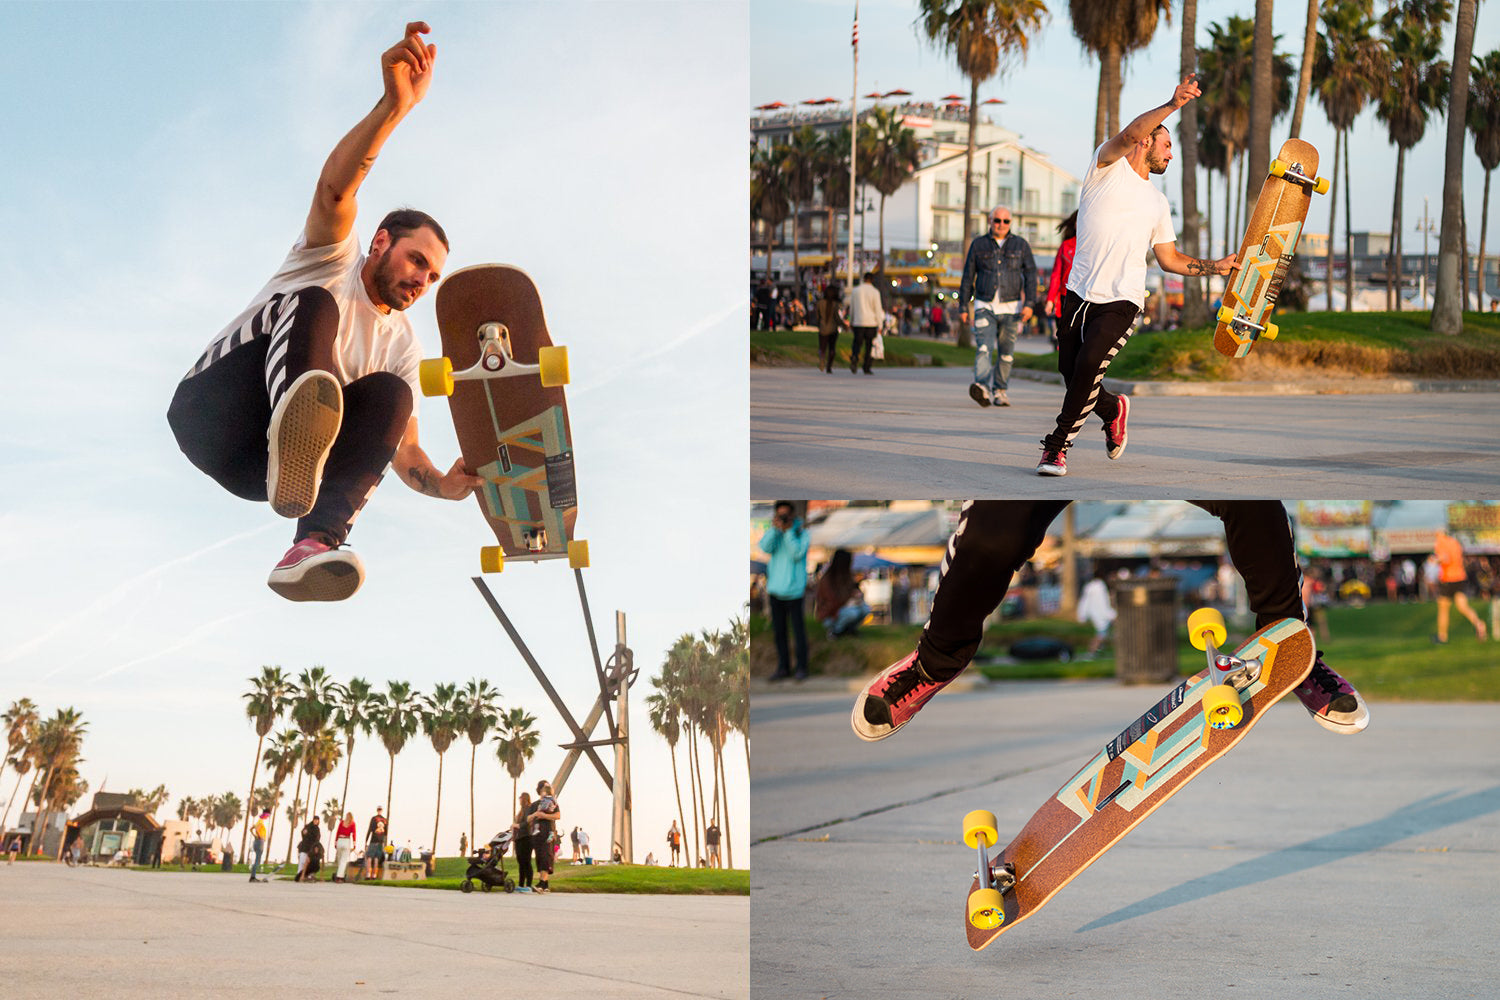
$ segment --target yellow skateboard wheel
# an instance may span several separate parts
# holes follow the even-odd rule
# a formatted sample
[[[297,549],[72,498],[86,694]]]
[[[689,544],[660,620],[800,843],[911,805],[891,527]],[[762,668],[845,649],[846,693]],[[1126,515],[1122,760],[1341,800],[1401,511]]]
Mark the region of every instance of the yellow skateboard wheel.
[[[1226,304],[1221,306],[1217,313],[1217,318],[1219,322],[1227,324],[1232,322],[1235,314],[1233,308]]]
[[[553,387],[569,384],[569,369],[567,348],[562,346],[540,348],[538,355],[541,384],[545,387]]]
[[[504,550],[499,546],[487,546],[481,548],[480,553],[481,571],[485,573],[498,573],[503,570],[504,560]]]
[[[1325,177],[1318,177],[1315,182],[1314,187],[1314,191],[1318,194],[1322,195],[1327,193],[1330,187],[1329,179]]]
[[[1279,159],[1273,159],[1270,165],[1270,172],[1272,176],[1279,177],[1284,177],[1289,165]]]
[[[452,377],[452,365],[450,359],[444,357],[435,359],[428,359],[421,361],[419,369],[419,381],[424,396],[451,396],[454,389],[454,381]]]
[[[996,845],[998,837],[996,816],[990,811],[980,809],[969,812],[963,819],[963,835],[966,845],[972,848],[978,848],[981,837],[986,847]]]
[[[1279,325],[1268,322],[1262,336],[1264,339],[1275,340],[1279,332]]]
[[[1215,685],[1206,691],[1203,698],[1203,706],[1206,723],[1211,727],[1220,729],[1233,728],[1239,724],[1243,717],[1243,709],[1238,691],[1231,685]]]
[[[569,566],[576,569],[587,568],[589,564],[589,549],[587,540],[568,541],[567,549]]]
[[[969,899],[969,922],[976,928],[984,930],[999,927],[1004,921],[1003,903],[1000,891],[993,889],[982,889],[973,893]]]
[[[1223,645],[1227,637],[1227,630],[1223,616],[1219,611],[1213,608],[1205,607],[1196,610],[1189,615],[1188,624],[1189,638],[1195,648],[1202,650],[1208,649],[1204,637],[1205,632],[1212,636],[1215,645]]]

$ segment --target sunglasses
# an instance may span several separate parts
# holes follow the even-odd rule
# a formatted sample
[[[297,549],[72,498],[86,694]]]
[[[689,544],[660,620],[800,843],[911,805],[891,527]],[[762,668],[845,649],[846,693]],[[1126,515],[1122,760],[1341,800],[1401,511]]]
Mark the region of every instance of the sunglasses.
[[[1010,224],[1011,220],[1007,218],[992,218],[991,221],[992,224]]]

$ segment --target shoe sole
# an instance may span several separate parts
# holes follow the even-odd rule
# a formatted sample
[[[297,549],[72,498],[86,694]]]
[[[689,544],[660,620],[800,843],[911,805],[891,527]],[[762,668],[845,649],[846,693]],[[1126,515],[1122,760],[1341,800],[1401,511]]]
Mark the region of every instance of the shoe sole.
[[[969,389],[969,393],[972,399],[982,407],[990,407],[992,404],[983,387],[976,383],[971,383]]]
[[[267,491],[272,508],[279,516],[299,519],[309,513],[316,502],[324,465],[342,424],[342,394],[340,384],[329,373],[315,370],[305,373],[296,380],[282,398],[268,434],[268,458]]]
[[[1038,466],[1036,471],[1038,475],[1058,477],[1065,476],[1067,473],[1065,468],[1061,468],[1054,466]]]
[[[869,723],[864,719],[863,710],[869,696],[867,692],[861,692],[854,705],[850,719],[852,728],[856,736],[866,742],[877,742],[887,738],[892,735],[906,724],[893,725],[885,731],[877,734],[871,734],[861,729],[862,725],[868,727]]]
[[[315,556],[285,572],[289,574],[300,571],[296,577],[277,580],[275,570],[267,585],[281,597],[294,602],[333,602],[348,599],[363,585],[365,573],[362,564],[353,553],[345,553],[339,558],[329,558],[330,554]]]
[[[1109,439],[1106,440],[1106,449],[1107,457],[1111,460],[1117,459],[1124,452],[1128,439],[1128,410],[1129,406],[1128,397],[1120,396],[1120,404],[1127,422],[1126,433],[1122,435],[1117,444],[1112,449],[1109,445]]]

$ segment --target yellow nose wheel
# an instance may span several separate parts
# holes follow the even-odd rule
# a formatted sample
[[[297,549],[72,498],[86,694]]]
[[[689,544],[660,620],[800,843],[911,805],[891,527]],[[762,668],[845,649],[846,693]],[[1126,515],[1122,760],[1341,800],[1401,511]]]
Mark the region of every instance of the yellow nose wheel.
[[[996,818],[992,812],[983,809],[970,811],[963,819],[963,841],[978,852],[978,877],[981,887],[970,896],[968,907],[968,918],[971,925],[982,930],[994,929],[1002,925],[1005,919],[1002,891],[1014,885],[1014,868],[1009,863],[1001,865],[998,871],[992,869],[986,848],[996,845],[998,839]]]
[[[1227,630],[1222,613],[1212,608],[1199,608],[1188,617],[1189,638],[1194,647],[1206,651],[1210,686],[1203,695],[1202,702],[1205,724],[1205,740],[1210,729],[1234,729],[1244,720],[1242,697],[1247,688],[1258,679],[1263,663],[1259,660],[1245,660],[1220,652],[1218,644],[1226,640]]]

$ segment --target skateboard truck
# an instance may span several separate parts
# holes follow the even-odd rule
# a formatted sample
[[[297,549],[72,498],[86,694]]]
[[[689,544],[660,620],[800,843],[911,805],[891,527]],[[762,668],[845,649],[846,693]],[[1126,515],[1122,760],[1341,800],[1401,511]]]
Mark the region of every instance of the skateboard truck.
[[[1327,178],[1310,176],[1305,172],[1304,165],[1299,162],[1288,164],[1279,159],[1273,159],[1270,168],[1270,172],[1273,176],[1286,178],[1304,184],[1310,185],[1317,194],[1325,194],[1329,188],[1329,182]]]
[[[968,918],[975,928],[990,929],[1001,926],[1005,919],[1002,893],[1011,889],[1016,881],[1014,863],[1006,862],[992,867],[986,849],[998,842],[997,822],[993,813],[986,810],[974,810],[965,816],[963,825],[965,843],[977,849],[979,862],[977,875],[981,887],[970,896]]]
[[[452,396],[455,382],[533,375],[538,375],[544,387],[562,386],[569,382],[569,374],[567,348],[562,346],[539,347],[537,364],[527,364],[516,361],[511,353],[509,328],[503,323],[493,321],[480,324],[477,330],[480,353],[475,364],[461,372],[454,372],[450,357],[422,360],[419,370],[420,385],[425,396]]]
[[[1211,608],[1201,608],[1190,615],[1188,621],[1189,638],[1195,647],[1206,652],[1208,667],[1207,683],[1211,686],[1204,692],[1203,701],[1206,740],[1208,729],[1233,729],[1244,719],[1240,694],[1260,678],[1263,662],[1259,659],[1246,660],[1221,652],[1217,644],[1225,641],[1227,633],[1222,614]]]

